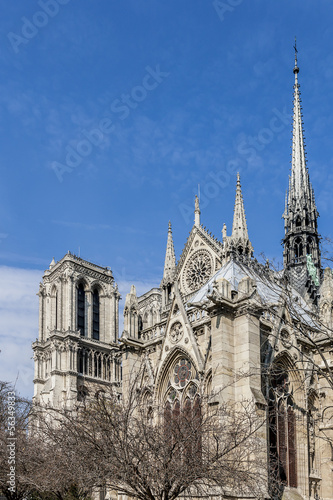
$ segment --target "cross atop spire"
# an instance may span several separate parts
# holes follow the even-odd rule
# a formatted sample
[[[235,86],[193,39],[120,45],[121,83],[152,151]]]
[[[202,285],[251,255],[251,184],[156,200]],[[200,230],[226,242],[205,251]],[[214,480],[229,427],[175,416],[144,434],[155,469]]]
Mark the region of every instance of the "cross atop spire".
[[[293,72],[296,74],[299,72],[298,64],[297,59],[297,54],[298,52],[296,44],[296,35],[295,37],[295,43],[294,47],[295,53],[295,64]]]
[[[164,269],[163,277],[163,281],[167,281],[172,282],[173,280],[174,274],[176,267],[176,262],[174,246],[172,232],[171,222],[169,220],[168,231],[167,244]]]

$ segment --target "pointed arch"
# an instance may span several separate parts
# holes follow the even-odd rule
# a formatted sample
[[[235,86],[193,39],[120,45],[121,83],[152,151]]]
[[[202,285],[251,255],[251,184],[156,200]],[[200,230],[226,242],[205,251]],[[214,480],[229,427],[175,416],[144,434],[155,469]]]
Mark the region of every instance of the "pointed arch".
[[[155,387],[157,388],[157,392],[155,395],[156,400],[160,402],[165,401],[165,396],[170,386],[180,390],[182,392],[190,381],[198,379],[198,369],[191,355],[184,349],[176,345],[170,352],[168,356],[164,361],[157,376]],[[188,364],[185,363],[180,366],[180,360],[186,360]],[[175,371],[178,361],[177,374]]]
[[[100,340],[100,289],[96,286],[92,291],[92,338],[96,340]]]
[[[296,389],[302,386],[301,376],[288,352],[283,352],[276,357],[271,367],[269,381],[268,413],[269,417],[269,440],[270,462],[271,473],[277,481],[291,487],[297,487],[297,479],[296,414],[294,396],[297,392]]]
[[[57,286],[53,283],[50,294],[51,308],[51,323],[50,327],[51,331],[53,330],[57,330],[58,326],[58,293]]]

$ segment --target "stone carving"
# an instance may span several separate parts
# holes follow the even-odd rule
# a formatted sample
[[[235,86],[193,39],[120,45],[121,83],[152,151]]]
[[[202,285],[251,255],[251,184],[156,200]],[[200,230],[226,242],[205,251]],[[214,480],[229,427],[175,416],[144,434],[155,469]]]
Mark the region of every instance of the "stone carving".
[[[289,332],[287,330],[283,329],[282,331],[281,329],[280,336],[282,345],[287,349],[288,349],[291,347],[292,343],[291,337]]]
[[[183,330],[182,326],[180,322],[177,322],[173,324],[170,330],[169,335],[170,340],[172,343],[176,343],[180,341],[183,335]]]

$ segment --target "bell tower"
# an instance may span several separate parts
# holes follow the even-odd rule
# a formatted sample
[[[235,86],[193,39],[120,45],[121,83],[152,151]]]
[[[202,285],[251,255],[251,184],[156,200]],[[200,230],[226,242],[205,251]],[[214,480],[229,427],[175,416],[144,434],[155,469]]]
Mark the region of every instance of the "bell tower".
[[[299,69],[297,59],[297,50],[295,41],[295,65],[293,71],[295,76],[293,114],[292,159],[291,174],[289,178],[289,188],[286,194],[284,217],[285,236],[283,241],[284,249],[283,255],[284,267],[288,274],[292,286],[303,295],[306,289],[312,294],[319,284],[321,264],[319,243],[320,239],[317,228],[317,220],[319,215],[316,206],[313,188],[310,182],[305,150],[300,91],[298,80]]]

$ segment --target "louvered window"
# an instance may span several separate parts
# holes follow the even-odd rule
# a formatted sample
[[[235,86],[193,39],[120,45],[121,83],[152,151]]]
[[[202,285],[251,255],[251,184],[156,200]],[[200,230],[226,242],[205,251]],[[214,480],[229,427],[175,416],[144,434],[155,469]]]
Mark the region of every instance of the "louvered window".
[[[86,332],[85,331],[85,293],[84,288],[82,284],[81,283],[78,287],[77,294],[77,328],[80,332],[81,336],[85,336]]]
[[[92,333],[93,339],[99,340],[100,332],[100,310],[99,293],[97,289],[95,289],[93,293],[93,316]]]

